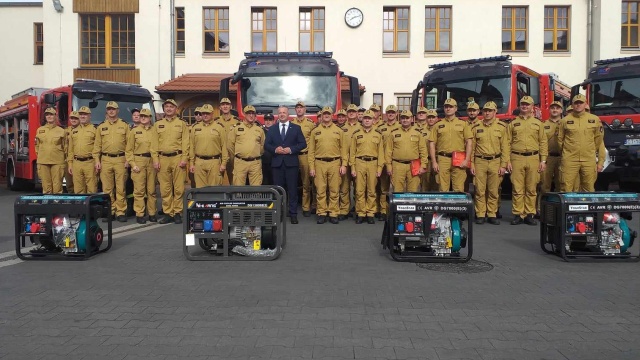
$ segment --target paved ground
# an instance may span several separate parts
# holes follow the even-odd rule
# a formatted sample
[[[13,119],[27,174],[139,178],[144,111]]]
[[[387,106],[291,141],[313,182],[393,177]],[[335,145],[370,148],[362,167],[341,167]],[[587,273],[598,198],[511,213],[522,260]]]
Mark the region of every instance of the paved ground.
[[[279,259],[271,262],[188,262],[181,252],[181,227],[174,225],[151,227],[142,232],[118,237],[112,250],[87,262],[23,262],[0,268],[0,359],[250,359],[254,358],[319,359],[640,359],[640,284],[636,275],[638,264],[598,263],[566,263],[539,250],[536,227],[504,225],[475,227],[475,258],[495,265],[492,271],[474,274],[455,274],[426,270],[413,264],[393,262],[378,244],[383,226],[349,223],[317,225],[310,219],[301,218],[301,225],[289,226],[287,247]],[[11,250],[12,220],[1,219],[0,252]],[[0,211],[12,215],[12,194],[0,190]]]

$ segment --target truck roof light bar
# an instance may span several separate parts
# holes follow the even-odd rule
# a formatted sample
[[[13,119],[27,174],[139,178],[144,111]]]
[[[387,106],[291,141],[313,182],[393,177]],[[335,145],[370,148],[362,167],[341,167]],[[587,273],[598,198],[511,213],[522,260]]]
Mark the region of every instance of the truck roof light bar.
[[[460,65],[466,65],[479,63],[486,62],[507,61],[511,60],[511,55],[500,55],[502,56],[497,56],[481,58],[465,60],[460,61],[443,63],[430,65],[429,68],[434,69],[438,69],[450,67]]]
[[[77,82],[102,83],[116,85],[130,86],[137,87],[142,87],[142,85],[138,84],[120,82],[108,81],[99,80],[93,79],[89,79],[80,78],[76,79]]]
[[[640,60],[640,56],[630,56],[632,57],[616,58],[593,61],[595,65],[604,65],[623,62],[634,61]]]
[[[332,52],[245,52],[244,55],[247,59],[259,58],[272,57],[270,58],[285,57],[319,57],[332,58]]]

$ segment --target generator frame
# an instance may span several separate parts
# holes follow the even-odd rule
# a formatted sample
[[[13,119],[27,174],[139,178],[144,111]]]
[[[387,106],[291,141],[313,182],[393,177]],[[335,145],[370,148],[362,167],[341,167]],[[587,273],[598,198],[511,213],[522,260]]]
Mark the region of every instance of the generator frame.
[[[637,193],[618,193],[612,192],[576,193],[569,193],[555,192],[542,195],[540,215],[540,246],[545,253],[557,255],[565,261],[618,259],[616,260],[636,262],[640,261],[640,245],[635,245],[638,253],[634,255],[630,250],[628,254],[607,254],[592,252],[567,251],[566,247],[568,239],[575,236],[584,236],[565,232],[567,215],[573,214],[577,215],[586,213],[595,215],[593,234],[599,237],[603,226],[603,213],[618,213],[623,214],[640,213],[640,198]],[[548,240],[550,236],[559,237],[559,246],[554,242]]]
[[[430,263],[466,263],[472,258],[473,250],[473,241],[472,224],[475,212],[472,195],[462,192],[451,192],[447,193],[435,192],[422,192],[418,193],[393,193],[389,195],[389,208],[388,215],[385,221],[381,243],[384,249],[388,249],[392,258],[396,261],[403,262]],[[429,226],[424,226],[419,238],[428,238],[431,232],[430,223],[434,213],[458,215],[466,221],[466,243],[460,248],[466,248],[466,255],[454,256],[440,256],[417,251],[400,254],[396,248],[398,242],[404,238],[416,237],[416,234],[402,234],[396,231],[396,214],[404,213],[421,214],[423,218],[429,219]]]
[[[103,193],[96,194],[39,194],[25,195],[17,197],[14,203],[15,247],[17,257],[22,260],[86,260],[95,255],[106,252],[112,247],[112,223],[111,202],[110,195]],[[85,243],[87,247],[83,253],[69,253],[42,251],[31,253],[21,252],[26,246],[26,239],[31,237],[46,236],[41,233],[30,233],[23,230],[23,216],[38,216],[46,218],[46,226],[51,235],[53,229],[52,222],[54,217],[62,214],[80,215],[88,222],[102,218],[107,218],[106,246],[102,245],[97,251],[89,251],[87,245],[91,242],[85,238]],[[104,237],[101,244],[104,244]]]
[[[263,186],[215,186],[191,189],[186,192],[184,197],[183,252],[187,259],[193,261],[259,261],[274,260],[279,257],[286,243],[286,216],[287,200],[286,191],[281,187],[273,185]],[[272,234],[275,238],[275,254],[267,256],[248,256],[236,255],[230,256],[230,238],[229,229],[236,226],[255,226],[272,228]],[[219,213],[222,224],[222,231],[200,232],[192,231],[190,213],[207,211]],[[222,240],[221,254],[212,254],[202,248],[203,254],[191,254],[189,247],[200,247],[200,239],[213,239]]]

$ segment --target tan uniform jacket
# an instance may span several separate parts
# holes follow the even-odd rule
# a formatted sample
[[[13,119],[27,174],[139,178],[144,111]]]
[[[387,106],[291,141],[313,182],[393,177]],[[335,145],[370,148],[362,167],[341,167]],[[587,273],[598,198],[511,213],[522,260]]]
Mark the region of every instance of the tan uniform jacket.
[[[407,161],[411,161],[416,159],[420,159],[422,168],[426,170],[428,163],[428,152],[426,144],[426,136],[415,128],[411,127],[407,129],[401,127],[392,130],[386,137],[385,156],[385,161],[387,165],[387,169],[391,169],[393,160]]]
[[[560,154],[560,148],[558,142],[558,133],[559,129],[560,121],[555,122],[551,120],[547,120],[544,124],[544,130],[547,137],[548,145],[548,150],[549,154]]]
[[[548,154],[548,150],[547,137],[544,131],[544,127],[542,122],[532,116],[526,118],[519,116],[508,125],[508,132],[511,152],[525,153],[538,151],[539,153],[540,161],[546,161]]]
[[[467,122],[461,120],[455,117],[449,121],[445,118],[436,123],[429,135],[428,141],[435,143],[436,153],[441,152],[450,153],[454,151],[463,152],[466,150],[466,141],[472,138],[471,130]]]
[[[228,134],[227,141],[227,145],[230,155],[242,158],[256,158],[261,156],[264,150],[265,136],[264,130],[256,123],[249,125],[246,123],[241,123],[231,129]]]
[[[367,130],[361,127],[361,128],[354,131],[351,140],[349,159],[349,164],[352,168],[352,171],[355,171],[356,159],[360,157],[370,157],[377,158],[377,172],[381,172],[384,165],[384,150],[383,135],[372,127],[371,129]]]
[[[483,120],[475,124],[471,130],[473,137],[471,161],[473,164],[477,156],[494,156],[500,154],[500,167],[505,168],[509,161],[510,147],[507,131],[507,125],[499,120],[495,119],[490,124],[486,124]]]
[[[35,150],[37,157],[37,163],[45,165],[59,165],[65,163],[65,156],[67,147],[66,140],[66,133],[64,129],[57,125],[53,124],[54,125],[45,124],[37,129],[35,140]]]
[[[328,126],[321,124],[316,127],[311,133],[310,141],[308,145],[310,170],[315,170],[315,166],[316,158],[341,158],[341,166],[346,166],[348,162],[347,146],[345,144],[345,138],[344,131],[333,123]]]
[[[300,121],[297,117],[291,120],[291,122],[295,124],[300,126],[304,137],[307,144],[309,145],[311,131],[316,127],[316,124],[310,119],[306,117],[305,117],[301,120]],[[300,152],[303,152],[308,151],[308,145],[307,146],[307,147]]]
[[[586,112],[579,114],[571,113],[561,120],[558,131],[558,143],[563,160],[576,161],[593,161],[596,153],[600,151],[603,140],[603,127],[601,122],[597,116]],[[605,160],[604,156],[598,156],[598,165],[603,165]]]
[[[188,125],[183,120],[176,116],[170,119],[165,118],[158,121],[154,124],[154,129],[155,135],[152,139],[151,150],[152,158],[154,163],[159,163],[159,153],[168,153],[181,152],[181,161],[187,162],[189,151],[189,134]]]
[[[212,122],[208,124],[201,122],[193,126],[190,137],[189,166],[195,166],[196,155],[201,156],[221,156],[221,165],[226,165],[229,156],[229,152],[227,146],[227,139],[223,125],[216,122]]]
[[[69,146],[67,158],[68,163],[71,165],[75,157],[79,157],[84,158],[91,157],[94,148],[96,133],[96,129],[93,124],[79,125],[71,131],[71,135],[69,139]]]
[[[151,124],[147,127],[139,125],[132,128],[127,139],[126,154],[126,158],[131,167],[132,168],[136,166],[135,161],[135,155],[146,154],[151,154],[151,147],[152,139],[156,135]]]
[[[93,155],[94,160],[97,164],[100,160],[100,156],[104,153],[111,154],[124,154],[126,149],[126,144],[128,136],[130,130],[128,125],[121,119],[118,119],[112,123],[107,120],[97,126],[96,135],[94,144]]]
[[[237,125],[242,124],[242,121],[236,117],[235,116],[231,116],[227,119],[226,120],[223,116],[219,116],[214,119],[214,122],[216,122],[223,126],[223,127],[225,131],[225,136],[228,134],[231,129]]]

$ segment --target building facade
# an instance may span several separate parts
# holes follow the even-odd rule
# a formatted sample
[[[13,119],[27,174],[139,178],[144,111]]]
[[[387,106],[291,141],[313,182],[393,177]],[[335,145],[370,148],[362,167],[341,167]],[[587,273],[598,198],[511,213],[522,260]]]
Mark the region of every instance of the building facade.
[[[3,84],[0,88],[0,99],[5,102],[13,94],[30,87],[54,87],[71,83],[76,77],[139,83],[163,97],[177,97],[186,117],[190,109],[205,101],[217,103],[219,85],[208,83],[236,71],[246,51],[330,51],[345,73],[357,77],[366,88],[361,103],[407,107],[411,92],[431,64],[498,55],[511,55],[514,62],[542,73],[553,72],[569,85],[581,82],[594,60],[640,54],[638,16],[640,1],[602,0],[539,0],[534,2],[523,0],[430,0],[426,1],[374,0],[363,2],[343,2],[332,0],[229,1],[205,0],[46,0],[23,3],[5,2],[0,8],[0,27],[4,34],[16,35],[3,38],[12,55],[0,58]]]

